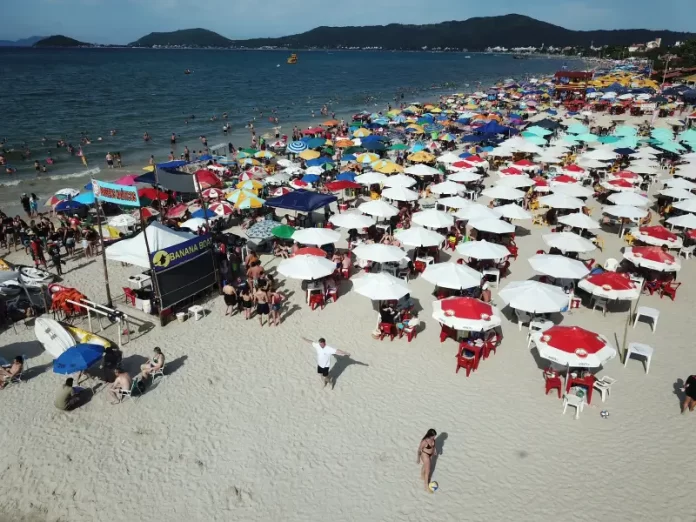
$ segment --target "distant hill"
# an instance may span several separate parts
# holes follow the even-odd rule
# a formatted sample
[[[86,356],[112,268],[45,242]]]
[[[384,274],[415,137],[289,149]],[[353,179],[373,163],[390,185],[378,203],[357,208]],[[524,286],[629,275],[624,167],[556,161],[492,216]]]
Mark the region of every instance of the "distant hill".
[[[16,40],[0,40],[0,47],[29,47],[33,45],[37,42],[41,40],[47,38],[44,36],[32,36],[32,37]]]
[[[40,40],[33,44],[33,47],[71,47],[86,46],[91,45],[62,35],[55,35]]]
[[[472,18],[462,21],[449,21],[435,24],[419,25],[392,24],[383,26],[345,27],[319,27],[304,33],[278,38],[264,38],[233,41],[236,47],[253,47],[272,46],[294,48],[380,47],[386,49],[418,50],[424,47],[480,50],[490,47],[551,46],[629,45],[653,40],[658,37],[663,39],[663,45],[670,45],[678,41],[696,37],[695,34],[653,30],[575,31],[521,15],[511,14],[502,16]]]
[[[153,32],[128,45],[141,47],[164,46],[208,47],[230,47],[232,43],[231,39],[226,38],[215,32],[200,28],[192,29],[179,30],[171,32]]]

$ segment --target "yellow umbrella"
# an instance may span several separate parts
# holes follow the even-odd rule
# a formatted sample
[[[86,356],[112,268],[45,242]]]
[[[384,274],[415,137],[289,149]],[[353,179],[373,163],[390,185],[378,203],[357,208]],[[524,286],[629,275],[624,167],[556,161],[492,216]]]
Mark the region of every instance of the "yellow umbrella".
[[[435,161],[435,156],[432,154],[424,151],[420,151],[415,153],[408,156],[408,160],[415,163],[431,163]]]
[[[258,151],[253,155],[257,158],[266,158],[270,159],[274,157],[276,154],[270,151],[266,150],[262,151]]]
[[[438,108],[433,108],[428,112],[437,114],[442,112],[442,109]]]
[[[404,171],[403,167],[402,167],[391,161],[385,160],[380,160],[372,164],[372,169],[377,172],[388,174],[399,173]]]
[[[305,150],[299,154],[299,157],[305,160],[310,160],[314,159],[319,158],[321,154],[320,153],[319,151],[311,150]]]
[[[368,136],[372,134],[372,132],[368,129],[364,128],[360,128],[355,131],[354,130],[353,136],[356,137],[360,138]]]
[[[151,165],[148,166],[144,167],[143,167],[142,171],[143,170],[147,172],[153,172],[155,169],[155,167]]]
[[[246,190],[239,189],[232,192],[227,198],[228,201],[234,204],[235,208],[249,209],[250,208],[258,208],[262,207],[265,201],[253,193]]]
[[[261,189],[263,186],[263,184],[256,180],[249,180],[245,181],[241,181],[235,186],[239,189],[251,190],[255,191]]]
[[[363,153],[356,156],[356,161],[363,164],[370,163],[370,164],[375,162],[379,160],[380,159],[378,155],[373,153]]]

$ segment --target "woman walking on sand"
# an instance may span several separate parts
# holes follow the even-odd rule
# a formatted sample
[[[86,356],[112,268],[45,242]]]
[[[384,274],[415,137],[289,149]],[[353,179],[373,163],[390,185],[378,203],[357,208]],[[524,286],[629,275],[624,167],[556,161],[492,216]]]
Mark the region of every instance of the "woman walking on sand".
[[[426,491],[432,493],[429,486],[432,470],[432,463],[433,457],[437,456],[437,451],[435,443],[435,438],[437,434],[436,430],[430,428],[419,444],[417,462],[422,464],[421,474],[421,478],[424,482]]]

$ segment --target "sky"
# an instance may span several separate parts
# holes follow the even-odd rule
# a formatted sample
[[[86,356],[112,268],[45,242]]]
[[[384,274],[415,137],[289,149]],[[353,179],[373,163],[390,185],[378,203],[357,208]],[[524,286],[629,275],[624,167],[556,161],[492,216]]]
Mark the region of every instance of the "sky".
[[[492,2],[465,0],[438,0],[434,2],[419,0],[352,0],[346,1],[314,0],[1,0],[0,39],[14,40],[31,36],[45,36],[60,34],[91,43],[118,44],[129,43],[153,31],[167,31],[199,27],[212,30],[232,39],[287,35],[303,32],[318,26],[377,25],[392,23],[435,23],[448,20],[462,20],[476,16],[492,16],[513,13],[522,14],[574,30],[607,29],[669,29],[679,31],[696,32],[696,11],[693,7],[695,0],[663,0],[657,3],[649,0],[559,0],[499,0]]]

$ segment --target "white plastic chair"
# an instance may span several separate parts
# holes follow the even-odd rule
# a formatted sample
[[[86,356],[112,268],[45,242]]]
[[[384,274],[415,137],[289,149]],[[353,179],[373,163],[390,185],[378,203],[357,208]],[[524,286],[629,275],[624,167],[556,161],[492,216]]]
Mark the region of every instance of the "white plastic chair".
[[[642,306],[636,311],[633,328],[635,328],[639,318],[642,317],[652,319],[652,325],[651,323],[652,332],[655,333],[660,313],[657,309],[649,307]]]
[[[515,316],[516,314],[519,330],[520,331],[521,331],[523,323],[529,323],[532,321],[532,317],[529,313],[516,309],[515,310]]]
[[[595,309],[600,308],[604,315],[606,315],[608,304],[608,299],[606,298],[594,296],[591,300],[591,306],[593,313]]]
[[[632,354],[633,355],[644,357],[646,361],[645,368],[646,374],[648,374],[651,360],[652,356],[654,352],[654,348],[653,348],[648,345],[640,343],[636,343],[632,342],[628,346],[624,361],[624,368]]]
[[[131,398],[135,400],[135,397],[141,395],[142,393],[139,387],[140,378],[138,376],[132,380],[131,388],[127,390],[121,388],[118,392],[119,399],[119,403],[121,403],[127,398]],[[135,391],[136,395],[134,395]]]
[[[532,320],[529,325],[529,330],[527,338],[528,348],[530,348],[534,338],[535,338],[534,334],[538,335],[549,329],[555,325],[552,321],[544,320]]]
[[[612,258],[608,258],[605,262],[603,266],[604,269],[608,271],[615,271],[616,269],[619,265],[619,263],[616,259]]]
[[[602,402],[605,402],[606,397],[610,395],[611,386],[617,382],[616,379],[606,376],[605,376],[600,379],[595,381],[593,387],[600,392]]]
[[[575,395],[569,395],[565,394],[563,398],[563,414],[565,414],[568,406],[575,407],[575,414],[574,419],[579,419],[579,414],[583,409],[585,404],[585,400]]]
[[[689,259],[694,253],[694,249],[696,249],[696,245],[692,245],[688,247],[681,247],[678,253],[680,257],[682,255],[685,259]]]
[[[151,377],[153,385],[155,382],[155,378],[159,376],[163,378],[165,376],[164,371],[166,364],[165,362],[159,369],[155,369],[150,372],[149,375]]]

